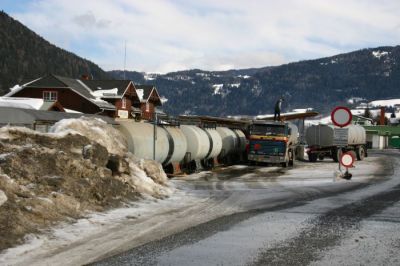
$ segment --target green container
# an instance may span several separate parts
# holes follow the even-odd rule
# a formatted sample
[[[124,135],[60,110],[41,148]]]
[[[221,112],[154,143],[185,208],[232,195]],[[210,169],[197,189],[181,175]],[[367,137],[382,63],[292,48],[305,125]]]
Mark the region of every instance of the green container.
[[[393,148],[400,148],[400,137],[398,136],[391,136],[393,137],[389,138],[389,146]]]

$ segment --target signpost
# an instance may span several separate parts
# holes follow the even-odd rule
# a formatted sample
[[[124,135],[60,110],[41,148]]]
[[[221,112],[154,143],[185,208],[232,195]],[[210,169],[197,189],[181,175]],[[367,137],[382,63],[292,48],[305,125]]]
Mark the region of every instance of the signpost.
[[[331,119],[334,124],[335,125],[342,128],[350,124],[352,120],[352,115],[350,109],[346,107],[338,106],[340,107],[336,107],[331,113]]]
[[[341,128],[334,128],[334,144],[338,146],[340,150],[343,149],[343,146],[347,145],[348,137],[348,128],[343,128],[351,123],[352,119],[352,115],[350,109],[342,106],[337,106],[331,113],[331,119],[334,125]],[[343,152],[339,160],[339,171],[341,171],[341,164],[346,168],[346,172],[344,173],[342,177],[348,180],[352,178],[352,174],[348,172],[348,168],[352,168],[355,159],[351,153]]]
[[[353,153],[343,153],[340,159],[340,164],[344,166],[346,168],[346,172],[344,173],[343,178],[349,180],[351,179],[352,175],[353,174],[349,173],[348,168],[354,167],[353,166],[355,159],[352,154]]]

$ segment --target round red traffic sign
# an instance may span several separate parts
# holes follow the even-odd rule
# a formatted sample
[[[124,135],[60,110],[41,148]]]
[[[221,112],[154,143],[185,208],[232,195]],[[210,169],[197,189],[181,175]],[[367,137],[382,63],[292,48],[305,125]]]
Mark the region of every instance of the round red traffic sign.
[[[340,107],[336,107],[331,113],[331,119],[334,125],[341,127],[344,127],[350,124],[352,119],[352,115],[350,109],[346,107],[338,106]]]
[[[343,153],[340,159],[340,163],[345,167],[349,168],[353,166],[355,159],[351,153]]]

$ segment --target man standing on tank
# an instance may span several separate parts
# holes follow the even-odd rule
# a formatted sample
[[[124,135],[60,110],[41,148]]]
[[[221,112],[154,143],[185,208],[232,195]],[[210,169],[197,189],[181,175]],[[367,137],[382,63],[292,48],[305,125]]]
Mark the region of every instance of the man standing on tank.
[[[281,121],[280,115],[282,102],[284,101],[283,97],[282,97],[276,102],[274,112],[274,121]]]

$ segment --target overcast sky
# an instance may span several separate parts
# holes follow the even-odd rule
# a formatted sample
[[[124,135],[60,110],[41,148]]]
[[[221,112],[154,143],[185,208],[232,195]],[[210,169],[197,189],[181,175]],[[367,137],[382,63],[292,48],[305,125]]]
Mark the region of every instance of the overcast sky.
[[[205,70],[221,70],[278,65],[290,62],[329,56],[358,49],[400,44],[400,0],[380,0],[290,0],[284,1],[260,0],[93,0],[0,0],[0,8],[52,43],[96,63],[105,70],[124,69],[124,48],[126,42],[126,69],[131,70],[162,73],[179,70],[198,68]]]

